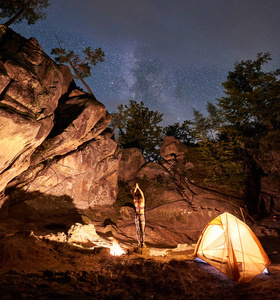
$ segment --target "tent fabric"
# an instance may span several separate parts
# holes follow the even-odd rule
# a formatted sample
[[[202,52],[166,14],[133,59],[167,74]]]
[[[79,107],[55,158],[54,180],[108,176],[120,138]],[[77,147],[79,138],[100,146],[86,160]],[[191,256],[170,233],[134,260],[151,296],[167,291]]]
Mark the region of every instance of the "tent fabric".
[[[243,222],[231,214],[227,212],[210,221],[201,234],[195,249],[194,256],[203,260],[216,268],[233,280],[240,282],[250,282],[256,275],[261,274],[270,263],[270,261],[260,242],[251,229]]]

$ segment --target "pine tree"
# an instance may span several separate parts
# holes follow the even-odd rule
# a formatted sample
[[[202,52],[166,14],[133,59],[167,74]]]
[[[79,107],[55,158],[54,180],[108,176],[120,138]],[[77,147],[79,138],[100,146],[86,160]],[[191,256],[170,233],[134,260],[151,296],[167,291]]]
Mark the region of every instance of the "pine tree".
[[[168,126],[164,128],[164,135],[167,136],[172,136],[174,137],[183,143],[188,146],[192,146],[194,143],[194,134],[191,125],[191,121],[186,120],[180,125],[179,123],[175,123],[172,125],[168,125]]]
[[[159,150],[159,146],[162,140],[162,127],[158,125],[162,120],[163,115],[157,111],[153,111],[146,107],[142,101],[139,103],[134,100],[130,100],[129,105],[122,105],[118,106],[118,114],[117,123],[114,127],[118,128],[118,136],[117,140],[122,147],[123,148],[130,148],[135,147],[140,149],[147,160],[155,160],[158,155]]]
[[[67,50],[64,48],[62,48],[60,42],[58,41],[60,47],[52,49],[51,54],[55,56],[55,61],[61,64],[68,63],[72,69],[74,73],[75,78],[80,80],[86,88],[90,94],[94,95],[92,91],[85,81],[84,78],[91,76],[91,65],[94,66],[99,62],[103,62],[105,55],[101,48],[98,48],[92,51],[90,46],[83,51],[84,55],[83,60],[79,55],[75,53],[71,50]]]
[[[193,134],[198,147],[194,148],[201,154],[199,158],[205,170],[205,184],[209,187],[240,195],[246,195],[248,207],[255,211],[259,200],[260,179],[262,175],[262,167],[267,163],[265,154],[272,149],[280,149],[280,82],[279,78],[280,70],[264,72],[264,65],[271,60],[270,53],[259,53],[256,60],[247,60],[234,64],[234,69],[228,73],[227,80],[223,84],[225,96],[217,100],[217,104],[207,103],[208,116],[204,116],[200,111],[194,109],[194,118],[189,125],[190,130]]]
[[[26,18],[28,25],[33,24],[40,19],[43,19],[47,16],[41,11],[49,6],[49,0],[1,0],[0,3],[1,17],[10,19],[4,24],[9,27],[12,23],[21,22]]]

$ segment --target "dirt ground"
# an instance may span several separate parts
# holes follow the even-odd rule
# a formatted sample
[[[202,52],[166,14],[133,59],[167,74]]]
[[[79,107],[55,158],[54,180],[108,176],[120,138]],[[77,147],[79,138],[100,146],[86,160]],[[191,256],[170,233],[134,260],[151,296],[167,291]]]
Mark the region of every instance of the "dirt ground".
[[[120,245],[125,249],[125,254],[120,256],[112,256],[106,244],[110,245],[112,241],[108,235],[101,237],[96,233],[93,239],[81,248],[78,244],[69,244],[69,238],[56,232],[55,239],[49,239],[50,235],[38,235],[34,232],[24,230],[20,231],[10,228],[10,234],[7,228],[0,227],[0,299],[38,299],[42,300],[57,299],[187,299],[280,299],[280,273],[279,254],[275,250],[279,245],[278,239],[263,240],[264,246],[272,262],[269,268],[270,273],[258,275],[249,283],[240,285],[231,280],[210,265],[199,263],[192,260],[192,256],[194,245],[188,244],[179,245],[175,248],[161,248],[155,245],[150,245],[142,251],[138,251],[135,243],[119,241]]]

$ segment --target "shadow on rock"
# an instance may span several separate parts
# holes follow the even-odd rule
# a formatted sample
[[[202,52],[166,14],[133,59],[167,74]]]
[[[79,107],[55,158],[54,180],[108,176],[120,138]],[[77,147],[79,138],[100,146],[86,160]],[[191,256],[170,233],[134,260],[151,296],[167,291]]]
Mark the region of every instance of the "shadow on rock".
[[[82,221],[81,215],[73,203],[73,199],[67,195],[57,196],[35,192],[29,193],[21,190],[17,190],[10,195],[0,209],[0,219],[5,220],[6,225],[9,226],[9,223],[14,225],[19,224],[21,230],[35,230],[39,234],[47,233],[49,231],[56,232],[63,231],[67,231],[71,225]]]

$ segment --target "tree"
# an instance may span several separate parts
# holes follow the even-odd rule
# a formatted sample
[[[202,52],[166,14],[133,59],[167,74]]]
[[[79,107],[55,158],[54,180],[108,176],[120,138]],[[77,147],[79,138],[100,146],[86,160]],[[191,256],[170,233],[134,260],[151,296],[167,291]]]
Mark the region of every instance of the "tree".
[[[162,127],[158,125],[162,120],[163,115],[157,111],[153,111],[146,107],[145,107],[143,102],[138,103],[134,100],[130,100],[129,105],[122,105],[118,106],[118,116],[117,123],[114,127],[118,128],[118,136],[117,140],[123,148],[130,148],[135,147],[140,149],[147,160],[154,160],[158,156],[159,146],[162,140]]]
[[[256,61],[249,60],[236,63],[233,71],[229,72],[227,79],[223,84],[226,96],[218,99],[218,104],[224,124],[220,131],[222,137],[233,141],[235,146],[237,146],[242,157],[244,167],[244,171],[246,179],[248,206],[255,210],[259,200],[260,184],[260,180],[262,172],[262,166],[266,164],[265,158],[265,154],[269,149],[274,149],[280,145],[280,84],[279,78],[280,70],[265,72],[262,67],[272,59],[269,53],[258,53]]]
[[[205,171],[205,175],[204,184],[208,187],[221,190],[228,193],[237,195],[237,191],[240,196],[244,190],[244,171],[243,160],[239,158],[242,157],[239,152],[239,148],[234,141],[227,136],[226,137],[221,135],[221,131],[223,127],[223,120],[220,115],[221,113],[218,107],[211,103],[207,103],[207,110],[208,114],[205,118],[199,110],[194,110],[194,118],[191,122],[192,131],[198,147],[195,149],[199,154],[199,160]]]
[[[194,109],[193,112],[194,118],[190,123],[190,125],[192,129],[192,134],[196,142],[204,142],[213,141],[217,140],[217,136],[219,132],[220,126],[222,124],[222,120],[220,116],[220,112],[218,108],[213,104],[209,102],[208,102],[206,108],[208,112],[208,116],[205,117],[200,111]]]
[[[227,80],[223,83],[225,96],[217,100],[217,106],[212,104],[208,104],[207,110],[209,114],[206,118],[196,110],[194,114],[195,118],[193,122],[193,126],[196,131],[198,141],[200,141],[200,150],[207,166],[207,175],[208,183],[219,185],[223,183],[241,190],[243,187],[247,197],[247,204],[249,208],[255,211],[259,200],[260,184],[260,180],[262,172],[262,167],[265,163],[264,155],[269,149],[279,147],[280,143],[280,82],[279,80],[280,70],[265,72],[262,67],[271,59],[269,52],[264,54],[259,53],[256,60],[241,61],[235,64],[234,70],[228,73]]]
[[[28,24],[35,24],[36,21],[40,19],[45,19],[45,14],[41,11],[49,6],[49,0],[1,0],[0,3],[1,17],[10,19],[4,24],[8,26],[16,22],[22,22],[25,18]]]
[[[168,126],[164,128],[164,135],[167,136],[172,136],[174,137],[183,143],[188,146],[192,146],[194,143],[193,131],[191,125],[191,121],[186,120],[180,125],[179,123],[175,123],[172,125],[168,125]]]
[[[248,143],[250,139],[257,143],[264,136],[268,134],[268,132],[280,129],[280,82],[278,78],[280,74],[280,69],[270,72],[264,72],[261,67],[272,59],[269,53],[259,53],[255,61],[249,60],[236,63],[234,71],[229,72],[227,79],[223,84],[226,96],[218,99],[218,105],[225,122],[232,133],[236,135],[244,141]]]
[[[71,50],[66,50],[62,48],[58,40],[59,46],[60,47],[52,49],[51,54],[56,56],[55,61],[61,64],[68,63],[76,76],[75,77],[81,81],[86,88],[90,94],[94,95],[91,89],[86,83],[83,78],[91,76],[91,65],[95,65],[99,62],[103,62],[105,55],[101,48],[98,48],[92,51],[90,46],[83,51],[84,55],[83,60],[79,55],[75,53]]]

